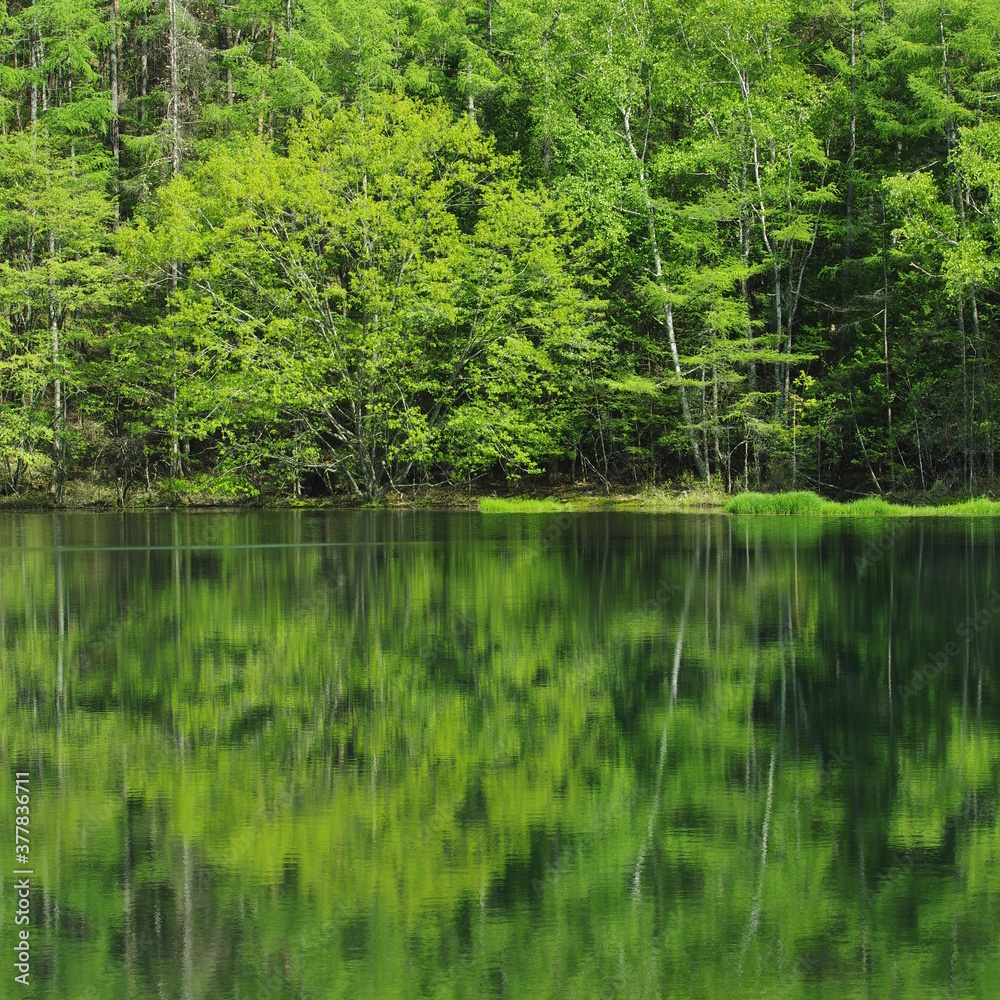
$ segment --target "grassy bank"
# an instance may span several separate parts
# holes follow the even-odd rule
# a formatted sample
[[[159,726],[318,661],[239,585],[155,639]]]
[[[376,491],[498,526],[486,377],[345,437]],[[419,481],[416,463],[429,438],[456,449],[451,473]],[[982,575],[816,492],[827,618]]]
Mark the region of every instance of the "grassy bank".
[[[982,498],[932,505],[919,506],[891,503],[879,497],[867,497],[844,503],[827,499],[806,490],[779,494],[768,494],[749,492],[734,497],[726,502],[723,509],[728,513],[742,515],[817,515],[851,517],[985,516],[1000,516],[1000,502]]]
[[[542,499],[524,498],[502,498],[488,497],[479,500],[479,510],[483,513],[543,513],[562,512],[577,509],[573,503],[547,498]]]
[[[610,509],[655,512],[683,511],[696,512],[716,510],[735,515],[769,516],[794,515],[842,517],[916,517],[939,516],[970,517],[1000,517],[1000,502],[984,498],[937,502],[918,505],[894,503],[879,497],[865,497],[847,502],[832,501],[807,490],[772,494],[749,492],[730,497],[717,492],[702,489],[671,493],[665,490],[650,490],[630,495],[549,497],[537,498],[483,498],[478,501],[482,513],[555,513],[568,511]]]
[[[478,500],[478,509],[483,513],[546,513],[588,510],[630,510],[652,512],[722,510],[728,497],[724,493],[702,487],[673,490],[661,487],[644,489],[633,493],[593,493],[577,487],[572,489],[559,488],[550,495],[535,498],[519,497],[483,497]]]

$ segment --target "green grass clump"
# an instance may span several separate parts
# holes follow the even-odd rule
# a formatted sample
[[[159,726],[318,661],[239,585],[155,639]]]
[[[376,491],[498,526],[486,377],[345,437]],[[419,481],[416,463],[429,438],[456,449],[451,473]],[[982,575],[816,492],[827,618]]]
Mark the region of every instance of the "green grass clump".
[[[916,513],[917,508],[891,503],[880,497],[871,496],[862,498],[846,504],[841,504],[833,502],[835,507],[840,508],[837,512],[847,516],[859,517],[910,516]]]
[[[809,491],[797,491],[784,493],[770,494],[749,492],[738,495],[727,502],[724,509],[727,513],[753,515],[782,515],[835,513],[840,506]]]
[[[481,513],[540,513],[563,512],[572,509],[569,504],[552,499],[506,498],[484,498],[479,501],[479,508]]]

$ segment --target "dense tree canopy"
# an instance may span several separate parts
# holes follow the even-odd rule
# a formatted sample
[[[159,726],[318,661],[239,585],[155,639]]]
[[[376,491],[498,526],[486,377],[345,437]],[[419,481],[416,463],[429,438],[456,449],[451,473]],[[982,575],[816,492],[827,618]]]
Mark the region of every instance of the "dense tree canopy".
[[[58,500],[71,479],[113,481],[124,504],[134,482],[258,497],[339,492],[371,499],[416,483],[468,484],[533,475],[640,484],[687,475],[718,484],[877,490],[991,490],[995,474],[997,276],[1000,272],[1000,23],[993,0],[775,0],[719,6],[703,0],[482,0],[431,2],[112,0],[7,0],[0,20],[0,490],[51,488]]]

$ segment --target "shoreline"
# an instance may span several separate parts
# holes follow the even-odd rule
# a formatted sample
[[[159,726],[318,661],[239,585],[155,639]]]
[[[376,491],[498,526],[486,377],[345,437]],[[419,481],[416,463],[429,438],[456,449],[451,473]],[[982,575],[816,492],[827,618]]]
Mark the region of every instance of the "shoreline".
[[[380,510],[475,511],[486,515],[616,511],[644,513],[712,513],[739,516],[781,516],[909,518],[935,516],[962,517],[1000,517],[1000,500],[941,495],[910,497],[915,503],[900,502],[873,495],[846,501],[833,500],[808,491],[771,493],[745,492],[731,495],[703,488],[682,489],[650,488],[636,492],[604,494],[580,486],[537,489],[514,495],[472,494],[449,487],[428,488],[414,497],[395,495],[373,503],[342,497],[302,500],[287,498],[265,502],[242,501],[204,494],[189,495],[183,503],[171,502],[159,492],[140,494],[122,507],[105,496],[80,490],[57,506],[40,493],[0,498],[0,513],[100,512],[139,513],[292,510]]]

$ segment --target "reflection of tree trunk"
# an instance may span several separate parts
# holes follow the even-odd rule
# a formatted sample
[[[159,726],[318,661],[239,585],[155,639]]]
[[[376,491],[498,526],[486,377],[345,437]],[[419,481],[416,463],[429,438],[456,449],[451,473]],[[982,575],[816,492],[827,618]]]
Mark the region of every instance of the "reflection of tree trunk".
[[[126,996],[131,1000],[137,995],[135,974],[136,956],[134,897],[131,876],[131,837],[128,801],[128,761],[126,752],[123,757],[122,807],[123,815],[123,874],[125,974]]]
[[[741,976],[743,962],[748,946],[758,930],[762,903],[762,891],[766,865],[770,821],[772,812],[773,796],[773,783],[775,767],[775,756],[772,750],[769,771],[769,777],[764,821],[762,828],[761,866],[748,924],[745,932],[740,955],[739,968]]]
[[[864,833],[862,817],[863,813],[860,790],[859,751],[856,726],[856,706],[853,682],[849,679],[845,687],[848,701],[850,744],[850,758],[852,765],[855,835],[857,845],[858,857],[859,895],[861,900],[870,900],[865,867],[865,854]],[[861,907],[862,968],[867,972],[867,907]]]
[[[54,528],[56,608],[57,616],[57,688],[56,698],[57,720],[57,766],[60,788],[63,782],[63,760],[62,737],[65,718],[65,686],[64,669],[66,629],[65,622],[63,563],[63,545],[61,516],[57,515]]]
[[[192,867],[190,847],[186,837],[183,844],[183,980],[183,1000],[192,1000],[193,994],[193,939],[192,916]]]
[[[891,748],[892,725],[892,633],[894,606],[894,564],[891,558],[889,563],[890,585],[890,595],[888,619],[887,654],[887,687],[889,702],[890,726],[890,746]]]
[[[659,811],[662,789],[662,781],[666,756],[668,728],[676,701],[679,672],[682,656],[685,630],[692,597],[694,584],[700,565],[701,550],[699,545],[694,564],[689,572],[685,595],[685,601],[675,644],[670,683],[670,697],[668,715],[662,731],[655,793],[646,835],[638,855],[633,878],[633,892],[637,899],[640,892],[642,866],[653,838],[655,822]]]
[[[175,513],[171,519],[172,561],[175,604],[174,623],[174,640],[178,690],[180,690],[182,666],[181,649],[181,607],[180,584],[180,553],[179,546],[180,542],[177,529],[177,517]],[[178,744],[178,749],[182,766],[185,749],[183,718],[175,716],[174,723],[176,729]]]

